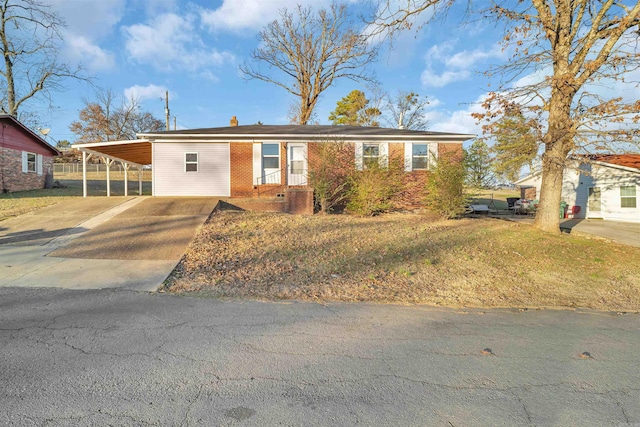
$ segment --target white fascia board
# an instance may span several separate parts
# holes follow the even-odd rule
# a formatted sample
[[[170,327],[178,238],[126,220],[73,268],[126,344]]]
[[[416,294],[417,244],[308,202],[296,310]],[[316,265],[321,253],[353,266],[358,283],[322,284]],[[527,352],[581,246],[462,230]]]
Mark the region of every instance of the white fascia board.
[[[71,148],[78,148],[76,149],[101,147],[119,145],[126,145],[138,143],[148,143],[153,141],[149,139],[138,139],[134,140],[109,141],[93,143],[75,144],[71,145]]]
[[[595,164],[600,166],[618,169],[634,173],[640,173],[640,169],[633,168],[615,164],[599,161],[591,161],[592,164]]]
[[[260,142],[267,141],[290,142],[315,142],[332,141],[355,142],[378,141],[404,142],[411,141],[433,141],[445,143],[450,142],[462,142],[476,137],[476,135],[469,134],[433,135],[365,135],[355,137],[352,135],[328,135],[306,134],[302,135],[280,134],[249,134],[245,135],[231,134],[190,134],[172,135],[171,139],[159,134],[141,134],[139,135],[154,139],[154,143],[197,142]]]

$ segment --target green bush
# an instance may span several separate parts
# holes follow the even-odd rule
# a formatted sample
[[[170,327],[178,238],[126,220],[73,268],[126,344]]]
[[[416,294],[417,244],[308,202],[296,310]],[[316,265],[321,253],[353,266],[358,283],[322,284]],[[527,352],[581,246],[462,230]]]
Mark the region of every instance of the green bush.
[[[349,190],[347,196],[347,208],[349,212],[357,215],[368,216],[374,215],[388,211],[394,207],[393,198],[396,194],[402,190],[403,185],[401,161],[390,159],[388,167],[382,167],[377,164],[371,164],[361,171],[355,171],[349,178]]]
[[[427,195],[425,200],[427,208],[444,219],[454,218],[464,213],[469,200],[464,188],[466,173],[464,163],[456,155],[441,155],[437,160],[433,162],[435,165],[427,183]]]
[[[344,206],[348,193],[348,189],[349,175],[354,168],[354,155],[353,150],[348,145],[338,141],[319,142],[313,146],[314,154],[309,160],[310,167],[309,172],[309,184],[314,188],[314,199],[317,210],[322,213],[330,213],[337,207]]]

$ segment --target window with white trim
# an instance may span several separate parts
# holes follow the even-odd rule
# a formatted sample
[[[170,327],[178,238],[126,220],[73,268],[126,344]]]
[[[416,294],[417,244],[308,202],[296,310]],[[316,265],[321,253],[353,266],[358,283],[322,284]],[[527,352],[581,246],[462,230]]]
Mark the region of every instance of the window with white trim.
[[[365,143],[363,146],[363,165],[365,169],[369,168],[373,166],[377,166],[380,165],[380,144],[369,144]]]
[[[27,171],[30,172],[36,172],[37,163],[36,158],[37,160],[37,156],[35,153],[31,153],[27,152],[26,157],[27,155]]]
[[[263,167],[265,169],[280,169],[280,149],[279,144],[267,143],[263,143],[262,147]]]
[[[412,170],[424,170],[428,169],[429,163],[429,148],[428,144],[412,144]]]
[[[620,186],[621,208],[637,208],[636,197],[636,185],[630,186]]]
[[[190,153],[185,153],[185,172],[198,172],[198,153],[188,152]]]

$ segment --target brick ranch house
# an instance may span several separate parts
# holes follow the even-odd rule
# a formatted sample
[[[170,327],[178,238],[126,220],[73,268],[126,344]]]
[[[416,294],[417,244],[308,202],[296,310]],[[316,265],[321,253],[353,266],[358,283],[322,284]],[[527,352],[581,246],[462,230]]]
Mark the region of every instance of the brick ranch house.
[[[313,165],[318,144],[342,142],[352,150],[354,168],[361,169],[369,162],[377,161],[384,166],[389,158],[400,157],[407,175],[425,175],[431,161],[446,152],[462,153],[462,142],[476,135],[351,126],[313,125],[255,125],[239,126],[235,115],[227,127],[209,128],[138,134],[136,140],[80,144],[73,145],[83,153],[83,163],[90,156],[103,157],[108,165],[112,161],[121,162],[126,169],[131,166],[152,165],[152,196],[207,196],[235,199],[234,204],[240,204],[242,199],[264,199],[270,197],[292,198],[291,208],[284,207],[275,210],[296,211],[295,205],[308,205],[311,191],[308,187],[309,170]]]
[[[59,151],[13,117],[9,115],[0,115],[0,185],[3,193],[45,188],[47,174],[53,173],[53,156],[61,155]]]

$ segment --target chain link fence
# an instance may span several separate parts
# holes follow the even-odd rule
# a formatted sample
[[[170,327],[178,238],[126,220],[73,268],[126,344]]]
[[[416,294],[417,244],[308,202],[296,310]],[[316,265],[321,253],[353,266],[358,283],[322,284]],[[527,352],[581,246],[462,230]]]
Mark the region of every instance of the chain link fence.
[[[82,163],[54,163],[53,166],[54,179],[73,179],[82,178]],[[106,170],[107,168],[105,164],[87,164],[87,179],[106,179]],[[122,179],[124,170],[121,164],[115,162],[110,168],[110,175],[112,179]],[[138,175],[138,169],[135,165],[129,168],[129,179],[137,179]],[[151,178],[152,171],[150,167],[145,166],[143,170],[143,179],[146,180]]]

